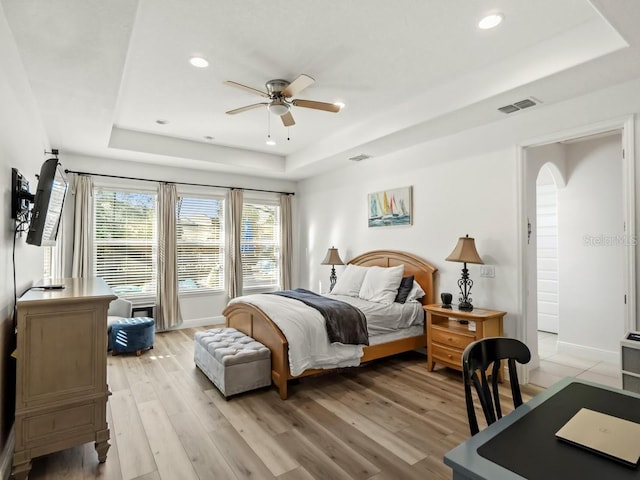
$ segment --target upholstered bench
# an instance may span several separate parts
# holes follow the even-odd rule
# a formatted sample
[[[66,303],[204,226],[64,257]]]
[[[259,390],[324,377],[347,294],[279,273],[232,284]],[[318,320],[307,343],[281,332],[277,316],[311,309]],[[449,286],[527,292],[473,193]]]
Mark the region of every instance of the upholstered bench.
[[[145,350],[153,348],[155,333],[155,322],[153,318],[145,317],[135,317],[131,318],[122,318],[117,320],[108,327],[108,348],[114,356],[120,353],[131,353],[135,352],[138,356]]]
[[[270,350],[249,336],[233,328],[217,328],[195,333],[194,342],[194,359],[195,363],[220,391],[226,397],[254,389],[271,385],[271,369]]]

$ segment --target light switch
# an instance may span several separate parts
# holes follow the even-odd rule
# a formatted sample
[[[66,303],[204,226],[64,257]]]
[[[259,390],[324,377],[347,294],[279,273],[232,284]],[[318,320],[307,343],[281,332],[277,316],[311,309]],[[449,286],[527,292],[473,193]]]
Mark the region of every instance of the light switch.
[[[495,277],[495,271],[494,266],[490,265],[485,265],[480,267],[480,277],[484,277],[493,278]]]

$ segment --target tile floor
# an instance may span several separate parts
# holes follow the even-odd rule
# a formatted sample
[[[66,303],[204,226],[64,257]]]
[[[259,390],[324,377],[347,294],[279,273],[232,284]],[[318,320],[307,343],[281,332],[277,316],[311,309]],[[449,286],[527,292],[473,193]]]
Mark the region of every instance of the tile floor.
[[[546,332],[538,332],[538,345],[540,360],[540,367],[530,372],[529,383],[546,388],[564,377],[570,376],[581,378],[616,387],[621,388],[622,382],[619,364],[590,359],[582,357],[578,357],[558,352],[557,343],[557,335]]]

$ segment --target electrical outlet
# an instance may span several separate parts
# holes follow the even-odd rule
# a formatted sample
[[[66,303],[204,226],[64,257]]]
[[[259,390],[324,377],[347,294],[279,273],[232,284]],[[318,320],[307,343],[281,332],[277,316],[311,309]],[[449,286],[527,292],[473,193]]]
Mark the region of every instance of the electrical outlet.
[[[480,277],[484,277],[493,278],[495,277],[495,271],[494,266],[489,265],[485,265],[480,267]]]

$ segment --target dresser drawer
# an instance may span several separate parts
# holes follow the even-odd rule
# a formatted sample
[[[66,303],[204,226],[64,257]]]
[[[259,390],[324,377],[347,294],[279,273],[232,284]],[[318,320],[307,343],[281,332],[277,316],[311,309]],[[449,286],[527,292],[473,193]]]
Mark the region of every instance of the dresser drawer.
[[[459,371],[462,367],[462,350],[441,345],[432,342],[431,347],[432,351],[431,354],[434,361],[457,368]]]
[[[444,345],[453,347],[464,350],[464,348],[475,340],[475,336],[471,334],[467,334],[460,332],[455,332],[449,329],[441,329],[435,326],[432,326],[431,331],[431,341]]]
[[[25,443],[30,442],[32,445],[39,444],[46,440],[51,441],[62,439],[71,435],[81,435],[93,432],[95,428],[96,418],[96,408],[97,402],[92,402],[86,404],[57,409],[57,410],[37,415],[33,415],[29,416],[23,420],[23,437]],[[95,433],[91,436],[95,437]]]

